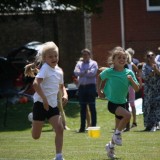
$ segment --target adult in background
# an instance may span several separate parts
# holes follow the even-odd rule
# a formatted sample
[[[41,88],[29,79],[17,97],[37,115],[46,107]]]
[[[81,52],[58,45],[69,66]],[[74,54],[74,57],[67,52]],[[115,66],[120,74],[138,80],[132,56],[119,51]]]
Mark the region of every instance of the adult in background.
[[[156,57],[155,58],[156,63],[159,65],[160,65],[160,47],[158,47],[158,53]]]
[[[127,50],[126,48],[126,52],[127,52],[131,55],[132,61],[132,63],[136,65],[136,66],[141,62],[136,58],[134,58],[135,54],[135,52],[132,48],[128,48]],[[135,93],[135,99],[141,98],[141,92],[139,91]],[[136,126],[135,123],[131,126],[135,127]],[[139,83],[141,83],[139,80],[141,79],[138,79]]]
[[[153,132],[156,131],[158,123],[160,120],[160,94],[159,96],[160,90],[160,67],[155,61],[155,53],[151,51],[148,51],[146,55],[146,64],[145,62],[142,68],[142,77],[144,80],[144,97],[143,108],[144,122],[145,130]]]
[[[134,59],[135,52],[132,48],[128,48],[126,51],[131,55],[132,61],[136,66],[139,64],[139,60],[135,58]]]
[[[97,121],[96,104],[96,98],[97,94],[96,89],[96,76],[98,69],[98,65],[96,61],[92,60],[92,55],[90,50],[88,49],[84,49],[81,51],[82,57],[83,59],[77,62],[76,67],[75,65],[74,73],[76,77],[79,77],[78,84],[79,101],[81,109],[80,110],[80,128],[78,131],[78,133],[85,132],[86,120],[86,112],[87,106],[88,104],[91,116],[91,126],[96,126]]]
[[[128,98],[129,102],[132,112],[133,122],[131,126],[131,128],[136,127],[137,125],[136,117],[136,113],[135,98],[135,91],[132,86],[129,86],[129,94]],[[133,71],[136,76],[137,80],[139,76],[139,74],[138,76],[139,71],[136,65],[136,64],[133,63],[133,59],[134,51],[130,48],[126,50],[126,53],[128,53],[128,58],[129,56],[128,61],[127,68]]]

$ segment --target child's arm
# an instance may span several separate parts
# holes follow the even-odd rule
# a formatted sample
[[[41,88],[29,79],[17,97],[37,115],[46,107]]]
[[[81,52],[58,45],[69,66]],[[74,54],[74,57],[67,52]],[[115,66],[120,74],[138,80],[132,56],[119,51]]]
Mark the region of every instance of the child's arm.
[[[58,107],[60,112],[63,112],[63,108],[62,97],[62,91],[63,90],[59,89],[58,96]]]
[[[133,63],[132,65],[134,73],[135,73],[136,77],[138,76],[139,72],[138,67]]]
[[[64,85],[62,85],[61,87],[60,85],[62,92],[62,99],[63,105],[67,105],[66,104],[68,101],[68,94]]]
[[[97,87],[98,97],[100,98],[104,98],[105,97],[103,92],[103,88],[101,87],[103,87],[102,83],[103,83],[100,77],[100,75],[98,75],[97,78]]]
[[[131,75],[128,75],[127,77],[130,82],[131,82],[133,88],[137,93],[139,90],[139,84],[136,83],[133,79]]]
[[[61,95],[65,94],[64,96],[65,98],[63,99],[67,98],[68,100],[68,95],[65,95],[67,94],[66,89],[65,89],[64,85],[60,85],[59,87],[58,98],[58,106],[60,113],[62,117],[62,121],[64,128],[66,124],[66,117],[64,112],[62,98],[63,96]],[[66,93],[62,93],[65,92],[66,92]]]
[[[139,83],[139,88],[141,89],[143,85],[142,80],[142,78],[140,76],[137,78]]]
[[[37,77],[34,79],[33,86],[35,90],[39,95],[42,99],[43,101],[44,109],[49,110],[49,107],[47,99],[45,95],[42,90],[40,85],[43,80],[42,78],[37,78]]]

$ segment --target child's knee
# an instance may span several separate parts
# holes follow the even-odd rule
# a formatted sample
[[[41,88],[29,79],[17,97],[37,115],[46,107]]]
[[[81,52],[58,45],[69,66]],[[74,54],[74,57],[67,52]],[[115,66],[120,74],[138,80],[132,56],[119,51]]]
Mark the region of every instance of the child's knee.
[[[57,134],[63,134],[64,128],[64,126],[59,124],[59,125],[56,126],[55,131]]]
[[[32,135],[32,138],[36,140],[40,138],[40,136],[38,136]]]
[[[131,113],[129,112],[123,117],[127,120],[130,120],[131,118]]]
[[[130,121],[131,117],[131,115],[130,111],[127,115],[127,117]]]
[[[36,140],[40,138],[40,136],[41,135],[37,134],[32,133],[32,138]]]

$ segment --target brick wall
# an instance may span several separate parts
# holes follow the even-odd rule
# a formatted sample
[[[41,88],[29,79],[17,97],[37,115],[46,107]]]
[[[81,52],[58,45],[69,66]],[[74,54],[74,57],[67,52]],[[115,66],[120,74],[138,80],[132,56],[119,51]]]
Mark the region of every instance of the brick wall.
[[[136,0],[132,1],[128,0],[123,0],[124,4],[124,14],[125,36],[125,44],[126,48],[131,47],[135,50],[135,57],[139,59],[140,61],[144,61],[144,54],[145,54],[147,50],[152,50],[157,53],[158,53],[157,47],[160,46],[160,11],[158,12],[147,12],[146,7],[146,0]],[[120,45],[121,45],[121,36],[120,13],[120,7],[119,0],[108,0],[103,2],[103,12],[100,16],[94,15],[92,18],[92,45],[93,49],[94,57],[98,62],[100,66],[102,66],[106,65],[106,60],[109,55],[108,51],[114,47]]]
[[[108,1],[104,1],[103,8],[103,13],[100,15],[94,15],[92,18],[92,44],[95,61],[96,59],[99,64],[99,66],[105,66],[106,64],[107,58],[109,54],[108,53],[109,50],[118,45],[121,45],[121,41],[120,22],[120,18],[119,1],[117,0],[116,1],[110,0],[106,0]]]
[[[135,49],[135,56],[142,61],[144,61],[144,54],[145,54],[147,50],[152,50],[156,53],[158,53],[158,49],[157,51],[158,46],[160,46],[160,11],[158,12],[148,12],[146,8],[146,1],[144,0],[137,0],[129,2],[130,1],[125,0],[124,3],[125,8],[124,13],[125,17],[125,21],[126,47],[133,47],[131,48]]]

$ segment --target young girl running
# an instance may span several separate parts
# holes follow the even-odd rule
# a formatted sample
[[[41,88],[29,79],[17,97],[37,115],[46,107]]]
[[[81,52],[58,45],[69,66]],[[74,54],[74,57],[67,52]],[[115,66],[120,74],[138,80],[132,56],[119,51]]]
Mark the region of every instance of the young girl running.
[[[116,125],[115,123],[116,128],[115,132],[112,137],[111,141],[107,144],[106,143],[106,148],[107,154],[109,158],[115,158],[115,156],[114,149],[115,145],[122,145],[122,141],[121,134],[126,125],[130,120],[131,116],[130,112],[126,110],[128,88],[130,85],[134,88],[135,92],[139,90],[139,85],[137,81],[134,72],[124,67],[127,63],[128,55],[129,54],[125,53],[124,49],[120,47],[115,47],[111,52],[111,56],[110,58],[113,64],[111,68],[107,68],[100,73],[98,77],[98,93],[99,97],[103,96],[103,95],[102,89],[105,95],[108,100],[108,109],[111,113],[115,115],[116,119]],[[104,90],[102,87],[102,81],[106,81],[104,88]]]
[[[32,86],[33,86],[33,81],[35,77],[39,71],[39,70],[41,67],[43,63],[42,60],[42,50],[43,46],[50,43],[51,42],[47,42],[43,44],[42,43],[41,48],[40,46],[34,62],[30,63],[25,66],[25,69],[24,74],[26,78],[29,83],[26,86],[24,90],[24,92],[30,95],[30,94],[34,94],[34,90]],[[64,106],[67,104],[68,100],[68,95],[65,87],[63,84],[63,96],[59,91],[58,96],[58,106],[60,113],[60,114],[62,118],[63,125],[65,130],[69,130],[71,129],[67,127],[66,121],[66,117],[63,107]]]
[[[33,113],[32,132],[32,137],[35,139],[39,139],[41,134],[42,129],[45,119],[47,118],[50,124],[51,124],[55,131],[56,137],[55,135],[55,140],[56,156],[53,160],[64,160],[62,155],[63,137],[63,127],[62,122],[57,105],[57,96],[59,89],[63,94],[63,82],[63,72],[57,65],[59,57],[58,48],[53,42],[48,42],[43,45],[43,47],[41,53],[42,62],[43,64],[35,78],[33,84],[34,90],[35,88],[35,93],[33,97],[34,99]]]

